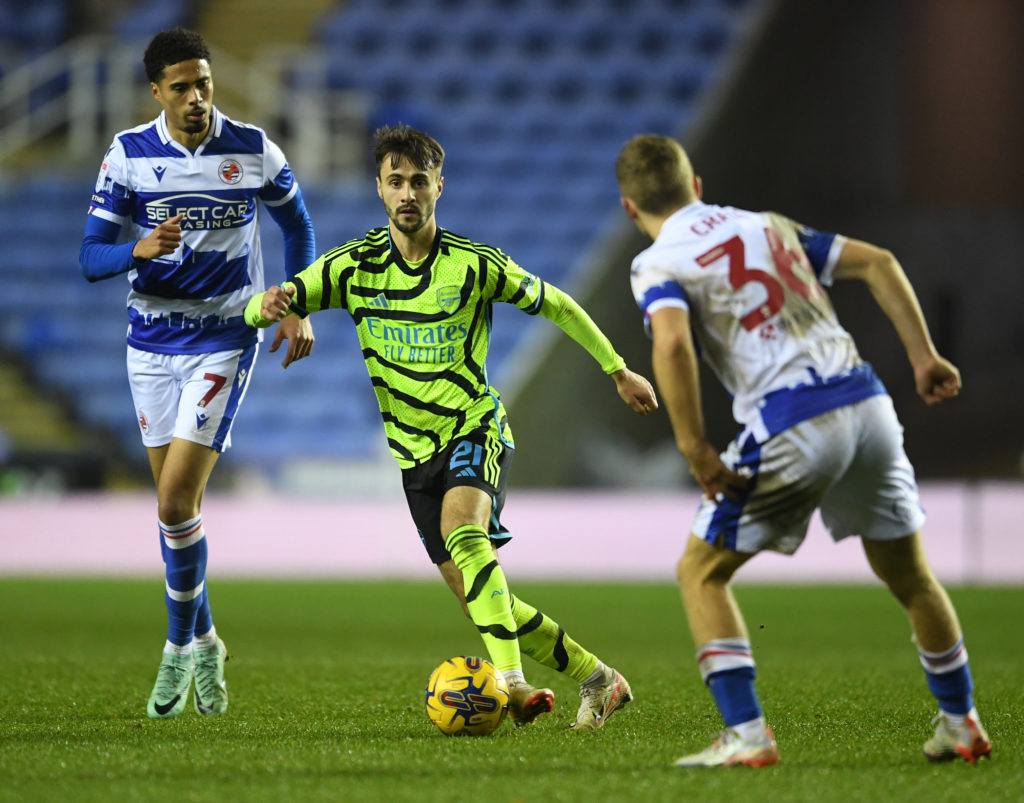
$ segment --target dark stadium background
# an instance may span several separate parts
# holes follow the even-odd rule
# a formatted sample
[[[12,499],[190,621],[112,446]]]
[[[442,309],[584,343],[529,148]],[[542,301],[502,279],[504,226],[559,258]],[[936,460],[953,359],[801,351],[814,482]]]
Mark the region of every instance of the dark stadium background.
[[[929,410],[915,398],[906,359],[892,329],[861,287],[839,286],[830,293],[841,317],[891,390],[906,430],[907,447],[921,480],[1019,480],[1024,433],[1017,401],[1024,391],[1024,324],[1017,308],[1024,293],[1024,151],[1018,145],[1024,122],[1024,7],[1012,0],[912,0],[824,3],[813,0],[423,0],[273,3],[1,1],[0,72],[0,263],[7,301],[0,325],[0,489],[7,494],[147,486],[148,476],[134,424],[123,364],[123,278],[89,286],[78,273],[77,253],[90,191],[103,151],[116,129],[156,116],[138,62],[152,32],[178,23],[196,28],[214,45],[215,101],[230,115],[265,126],[287,153],[305,190],[321,251],[384,221],[367,164],[368,136],[376,124],[400,120],[430,129],[450,151],[439,223],[501,247],[528,267],[577,295],[637,370],[649,372],[648,345],[627,285],[628,260],[644,243],[618,210],[611,163],[625,138],[644,129],[678,135],[694,159],[709,201],[782,211],[802,221],[890,247],[901,260],[918,291],[937,344],[962,370],[966,388],[956,403]],[[672,449],[666,416],[629,419],[600,371],[549,323],[498,310],[491,375],[507,400],[519,445],[513,487],[691,489],[684,466]],[[319,342],[314,357],[283,372],[265,350],[227,452],[213,478],[215,490],[318,487],[333,491],[392,472],[349,322],[341,315],[314,319]],[[707,411],[712,432],[723,445],[734,432],[727,400],[707,377]],[[281,237],[270,222],[264,228],[268,279],[278,278]],[[306,123],[328,117],[318,146]]]

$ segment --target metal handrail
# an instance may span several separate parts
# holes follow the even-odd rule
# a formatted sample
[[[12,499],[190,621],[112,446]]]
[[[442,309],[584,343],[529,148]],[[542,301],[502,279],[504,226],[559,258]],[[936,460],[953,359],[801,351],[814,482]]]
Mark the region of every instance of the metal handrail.
[[[145,42],[117,40],[99,36],[75,38],[0,75],[0,164],[12,167],[31,161],[31,152],[42,140],[51,145],[47,158],[71,166],[93,166],[114,133],[150,119],[157,114],[140,62]],[[369,103],[360,92],[329,88],[325,60],[316,49],[281,46],[262,50],[259,61],[247,64],[211,46],[216,86],[215,102],[227,115],[262,126],[285,151],[294,169],[315,172],[325,178],[361,170]],[[289,76],[301,72],[305,80],[290,83]]]

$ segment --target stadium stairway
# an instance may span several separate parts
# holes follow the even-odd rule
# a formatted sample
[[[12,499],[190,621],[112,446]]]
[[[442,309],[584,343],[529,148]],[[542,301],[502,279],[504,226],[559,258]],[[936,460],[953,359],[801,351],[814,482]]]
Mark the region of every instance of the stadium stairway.
[[[118,446],[110,435],[82,420],[71,401],[51,385],[43,383],[28,370],[27,365],[13,354],[7,353],[0,356],[0,494],[43,488],[47,490],[94,489],[117,484],[130,484],[129,475],[138,475],[139,469],[120,459]]]
[[[11,357],[7,356],[0,364],[0,427],[6,435],[6,449],[9,453],[28,452],[78,452],[84,445],[85,439],[62,407],[53,400],[42,395],[27,382]]]

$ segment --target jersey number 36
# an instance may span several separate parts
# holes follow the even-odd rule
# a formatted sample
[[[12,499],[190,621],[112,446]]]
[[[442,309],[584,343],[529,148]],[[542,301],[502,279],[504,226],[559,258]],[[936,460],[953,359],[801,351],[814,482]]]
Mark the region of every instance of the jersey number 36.
[[[822,288],[813,278],[807,283],[794,273],[794,264],[798,264],[813,277],[813,273],[803,254],[795,250],[787,250],[775,229],[765,228],[765,232],[779,279],[765,270],[747,267],[744,243],[738,235],[700,255],[696,260],[699,265],[706,267],[723,258],[728,260],[730,285],[737,290],[752,282],[762,284],[767,294],[767,301],[742,317],[741,322],[745,329],[752,330],[777,313],[785,303],[785,291],[782,283],[806,299],[815,300],[824,296]]]

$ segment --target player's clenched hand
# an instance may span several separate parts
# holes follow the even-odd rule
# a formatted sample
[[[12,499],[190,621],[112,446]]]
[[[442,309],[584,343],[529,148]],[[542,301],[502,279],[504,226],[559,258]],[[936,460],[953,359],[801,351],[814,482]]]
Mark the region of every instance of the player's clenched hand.
[[[626,367],[611,375],[615,382],[618,393],[623,400],[637,413],[645,415],[657,409],[658,405],[654,390],[650,382],[642,376],[631,371]]]
[[[308,318],[300,318],[296,316],[287,316],[280,321],[276,330],[274,340],[269,350],[272,353],[278,350],[283,340],[288,339],[288,348],[282,364],[282,368],[287,368],[290,363],[308,356],[311,352],[315,341],[311,324]]]
[[[263,319],[274,322],[280,321],[288,314],[291,300],[295,293],[294,287],[285,288],[276,285],[271,287],[264,293],[261,304],[260,313]]]
[[[961,378],[958,369],[951,363],[940,356],[936,357],[920,367],[915,367],[915,382],[918,395],[929,405],[938,404],[947,399],[957,396],[961,387]]]
[[[180,222],[184,219],[184,214],[179,214],[161,223],[146,237],[136,242],[132,252],[133,257],[137,259],[151,259],[170,254],[177,250],[182,241]]]
[[[720,495],[732,499],[737,499],[748,486],[749,482],[747,477],[734,471],[724,464],[715,448],[705,440],[696,447],[684,452],[691,472],[706,497],[710,499],[719,498]]]

